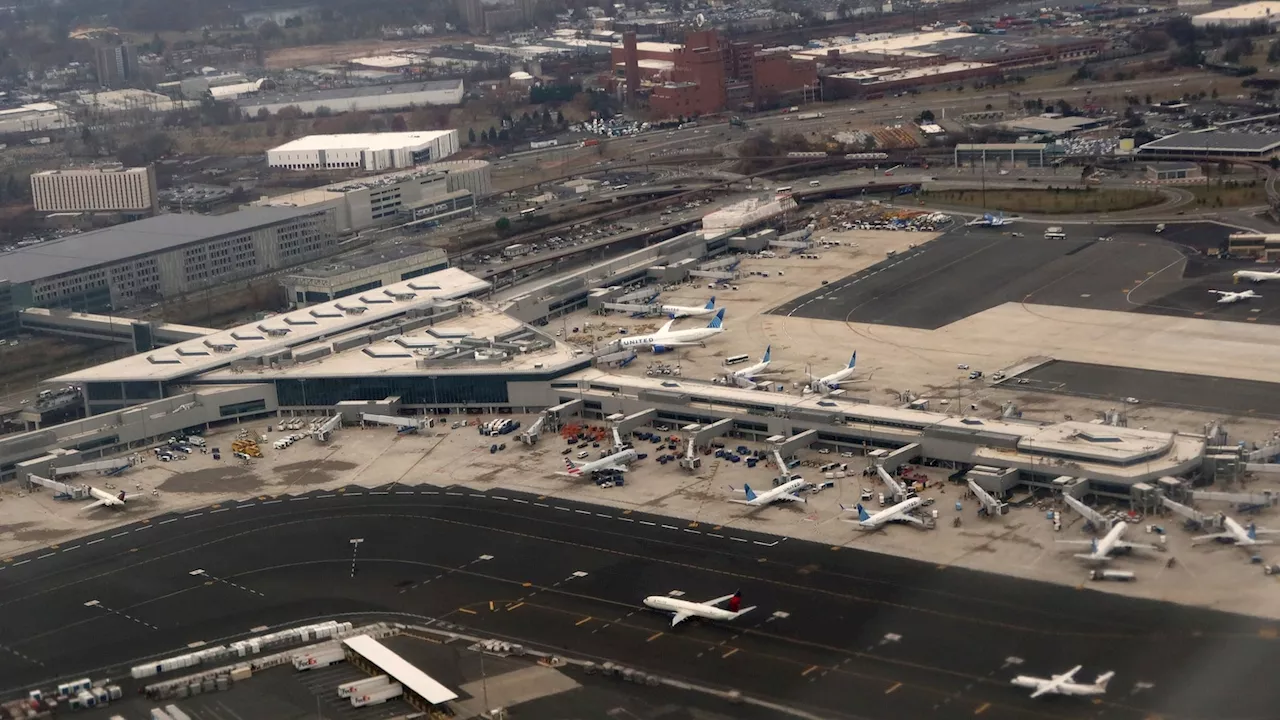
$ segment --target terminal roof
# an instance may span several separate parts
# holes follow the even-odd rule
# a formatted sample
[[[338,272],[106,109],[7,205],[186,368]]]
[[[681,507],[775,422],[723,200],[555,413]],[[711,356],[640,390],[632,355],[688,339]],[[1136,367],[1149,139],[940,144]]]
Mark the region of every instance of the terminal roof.
[[[367,635],[360,635],[343,640],[343,645],[359,655],[406,689],[433,705],[438,705],[456,699],[458,695],[432,678],[375,639]]]
[[[1213,131],[1179,133],[1152,141],[1141,146],[1138,151],[1168,151],[1172,150],[1193,152],[1217,150],[1221,151],[1264,152],[1280,147],[1280,133],[1250,134]]]

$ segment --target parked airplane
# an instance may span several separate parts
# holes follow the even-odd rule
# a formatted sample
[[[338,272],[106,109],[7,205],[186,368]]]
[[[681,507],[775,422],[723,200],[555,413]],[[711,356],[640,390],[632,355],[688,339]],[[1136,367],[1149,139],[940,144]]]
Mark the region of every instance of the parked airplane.
[[[796,478],[764,492],[757,494],[745,482],[741,491],[730,486],[731,491],[745,493],[745,500],[731,499],[730,502],[754,506],[761,506],[770,504],[776,501],[793,502],[807,502],[805,499],[795,494],[807,486],[807,482],[800,478]]]
[[[850,522],[856,522],[862,527],[868,529],[877,529],[890,522],[898,521],[911,523],[924,528],[924,521],[908,513],[923,505],[923,499],[919,497],[912,497],[874,514],[869,514],[859,502],[853,510],[841,505],[842,510],[849,511],[857,511],[859,520]]]
[[[722,307],[706,327],[681,330],[671,330],[674,320],[670,320],[654,333],[625,338],[620,341],[620,348],[629,348],[650,347],[654,353],[660,353],[672,348],[704,344],[704,340],[724,332],[723,321],[726,310]]]
[[[1212,290],[1208,291],[1213,294],[1217,294],[1221,296],[1217,302],[1220,304],[1228,304],[1237,302],[1242,300],[1254,298],[1260,298],[1261,296],[1251,290],[1247,290],[1239,292],[1234,292]]]
[[[1128,525],[1123,522],[1117,522],[1105,536],[1100,540],[1096,538],[1091,540],[1059,540],[1058,543],[1072,545],[1087,545],[1091,546],[1091,552],[1087,554],[1076,553],[1075,557],[1095,562],[1106,562],[1110,560],[1112,552],[1119,550],[1143,549],[1158,550],[1157,546],[1148,544],[1127,542],[1121,539]]]
[[[89,486],[89,493],[96,501],[80,509],[83,511],[99,507],[121,507],[125,505],[126,491],[120,491],[117,495]]]
[[[701,603],[684,600],[670,596],[650,596],[645,598],[644,605],[655,610],[674,613],[671,625],[673,627],[690,618],[695,617],[711,620],[724,621],[734,620],[752,610],[757,606],[740,608],[741,598],[740,590],[735,593]],[[728,609],[718,606],[728,601]]]
[[[572,477],[590,477],[596,472],[610,470],[621,472],[627,472],[628,464],[637,460],[637,454],[634,449],[628,448],[598,460],[589,462],[579,466],[574,464],[571,460],[565,458],[566,471],[556,474]]]
[[[745,368],[733,372],[729,377],[732,382],[740,387],[750,387],[754,386],[756,378],[765,374],[771,362],[771,346],[768,346],[760,362]]]
[[[856,350],[852,355],[847,367],[836,372],[816,379],[812,374],[808,374],[810,381],[810,387],[813,392],[819,392],[828,393],[839,388],[840,384],[853,376],[855,372],[856,358]]]
[[[1255,271],[1245,270],[1243,271],[1238,271],[1233,274],[1233,278],[1236,282],[1242,279],[1248,280],[1254,283],[1259,283],[1271,280],[1280,280],[1280,271]]]
[[[1280,534],[1280,530],[1275,530],[1259,528],[1252,521],[1247,526],[1243,526],[1235,520],[1223,514],[1222,521],[1224,532],[1198,536],[1192,539],[1193,543],[1211,540],[1233,543],[1240,546],[1251,546],[1269,544],[1273,544],[1272,540],[1258,540],[1257,535],[1262,534]]]
[[[1035,698],[1048,694],[1073,695],[1084,696],[1105,694],[1109,682],[1114,676],[1114,672],[1107,672],[1098,676],[1093,684],[1078,683],[1073,681],[1074,675],[1081,670],[1083,666],[1076,666],[1065,673],[1047,678],[1040,678],[1029,676],[1017,676],[1012,681],[1013,686],[1034,689],[1030,697]]]
[[[713,295],[704,307],[692,307],[672,305],[662,305],[662,313],[670,315],[672,319],[686,317],[696,317],[710,315],[715,312],[715,298]]]
[[[1020,217],[1005,217],[1001,211],[995,215],[988,213],[984,214],[981,218],[977,218],[966,224],[972,226],[1000,227],[1012,223],[1021,219]]]

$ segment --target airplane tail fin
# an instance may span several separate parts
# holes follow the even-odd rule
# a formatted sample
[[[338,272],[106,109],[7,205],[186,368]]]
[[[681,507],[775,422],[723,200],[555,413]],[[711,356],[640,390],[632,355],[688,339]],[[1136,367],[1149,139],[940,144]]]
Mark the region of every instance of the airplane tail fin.
[[[855,368],[856,364],[856,351],[854,351],[848,364],[847,369],[851,369]]]
[[[565,460],[566,470],[570,475],[577,475],[581,474],[581,471],[573,462],[566,458]]]
[[[721,308],[710,322],[707,328],[718,329],[722,328],[725,314],[725,309]]]
[[[749,501],[756,499],[757,497],[756,493],[747,485],[744,482],[744,486],[743,486],[746,499]]]
[[[1098,676],[1094,684],[1101,690],[1105,692],[1105,691],[1109,682],[1115,675],[1114,671],[1109,671]]]
[[[1091,551],[1095,556],[1098,552],[1098,546],[1097,539],[1095,538],[1091,540]]]
[[[1247,535],[1250,540],[1257,540],[1257,529],[1256,524],[1251,522],[1248,526],[1247,531]]]
[[[766,351],[763,357],[762,362],[766,363],[770,362],[771,352],[771,345],[766,347]]]
[[[856,507],[859,516],[859,520],[862,521],[868,520],[870,517],[860,502]]]
[[[715,308],[715,296],[712,296],[704,307],[704,309],[710,310]]]

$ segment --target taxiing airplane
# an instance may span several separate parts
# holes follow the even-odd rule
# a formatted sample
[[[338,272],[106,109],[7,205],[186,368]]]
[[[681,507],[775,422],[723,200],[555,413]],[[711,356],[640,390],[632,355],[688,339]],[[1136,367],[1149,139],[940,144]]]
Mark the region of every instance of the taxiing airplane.
[[[702,345],[704,340],[724,332],[723,324],[725,309],[721,308],[706,327],[682,330],[671,330],[675,320],[670,320],[654,333],[624,338],[620,341],[620,348],[633,348],[650,347],[654,353],[660,353],[672,348],[697,345]]]
[[[650,596],[645,598],[644,605],[655,610],[674,613],[671,624],[672,627],[693,617],[719,621],[732,621],[752,610],[757,606],[740,607],[741,599],[740,590],[735,593],[701,603],[684,600],[669,595],[663,596]],[[727,609],[718,606],[727,601],[728,605]]]
[[[1145,549],[1152,550],[1160,549],[1154,545],[1124,541],[1122,537],[1129,524],[1122,522],[1117,522],[1105,536],[1100,540],[1096,538],[1092,540],[1059,540],[1058,543],[1072,545],[1089,545],[1091,549],[1090,553],[1086,554],[1077,553],[1074,557],[1095,562],[1106,562],[1112,559],[1111,554],[1117,550]]]
[[[847,367],[836,372],[816,379],[812,374],[809,374],[810,383],[810,387],[813,392],[817,392],[828,393],[838,389],[841,383],[849,379],[855,374],[856,358],[856,350],[852,355]]]
[[[731,499],[730,502],[754,506],[761,506],[770,504],[777,501],[790,502],[807,502],[806,499],[794,494],[806,487],[808,483],[801,478],[796,478],[764,492],[757,494],[745,482],[741,490],[730,487],[731,491],[745,493],[745,500]]]
[[[1191,540],[1195,543],[1211,540],[1231,543],[1241,546],[1252,546],[1268,544],[1273,544],[1272,540],[1258,540],[1257,535],[1262,534],[1280,534],[1280,530],[1275,530],[1259,528],[1252,521],[1247,526],[1243,526],[1235,520],[1223,514],[1222,523],[1224,528],[1223,532],[1195,537]]]
[[[1254,298],[1260,298],[1261,296],[1251,290],[1247,290],[1239,292],[1230,292],[1226,291],[1210,290],[1209,293],[1221,295],[1217,302],[1220,304],[1228,304],[1238,302],[1242,300]]]
[[[115,495],[108,492],[89,486],[89,493],[96,501],[82,508],[81,512],[99,507],[121,507],[125,505],[126,491],[121,491]]]
[[[1256,271],[1244,270],[1233,273],[1233,279],[1237,282],[1242,279],[1257,283],[1265,282],[1271,280],[1280,280],[1280,271]]]
[[[975,226],[998,227],[1013,223],[1021,218],[1016,216],[1012,217],[1005,217],[1002,212],[993,215],[989,213],[984,214],[981,218],[977,218],[966,224],[970,226]]]
[[[588,462],[582,465],[577,465],[567,458],[565,459],[566,471],[556,474],[572,477],[591,477],[593,473],[602,471],[611,470],[621,472],[627,472],[628,464],[637,460],[637,452],[633,449],[629,448],[595,461]]]
[[[710,315],[715,313],[715,298],[713,295],[704,307],[692,307],[672,305],[663,305],[662,310],[664,314],[668,314],[671,318],[696,317]]]
[[[919,497],[912,497],[874,514],[869,514],[859,502],[855,508],[851,509],[841,505],[842,510],[851,512],[856,511],[858,515],[858,521],[848,520],[848,522],[854,522],[866,529],[877,529],[890,522],[908,522],[923,528],[925,524],[923,520],[908,513],[923,505],[924,500]]]
[[[760,362],[745,368],[736,371],[730,374],[729,378],[731,382],[741,387],[753,387],[757,377],[765,375],[768,368],[771,362],[771,346],[768,346]]]
[[[1073,678],[1083,667],[1078,665],[1065,673],[1047,678],[1040,678],[1029,676],[1017,676],[1011,682],[1016,687],[1030,688],[1034,690],[1030,697],[1035,698],[1048,694],[1087,696],[1105,694],[1109,682],[1114,676],[1114,672],[1107,672],[1098,676],[1093,684],[1089,684],[1074,682]]]

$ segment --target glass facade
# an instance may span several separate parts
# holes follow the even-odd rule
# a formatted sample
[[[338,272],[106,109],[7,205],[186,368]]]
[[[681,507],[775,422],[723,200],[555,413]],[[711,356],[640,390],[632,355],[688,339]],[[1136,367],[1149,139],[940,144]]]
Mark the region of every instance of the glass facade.
[[[376,401],[391,396],[399,396],[403,404],[433,406],[479,405],[509,405],[508,382],[542,382],[590,367],[590,360],[583,360],[555,373],[529,374],[453,375],[376,376],[344,378],[286,379],[275,380],[279,407],[330,406],[343,401],[361,400]]]
[[[225,405],[219,407],[219,415],[224,418],[246,414],[265,412],[266,406],[265,400],[260,399]]]

